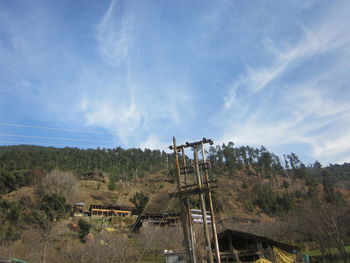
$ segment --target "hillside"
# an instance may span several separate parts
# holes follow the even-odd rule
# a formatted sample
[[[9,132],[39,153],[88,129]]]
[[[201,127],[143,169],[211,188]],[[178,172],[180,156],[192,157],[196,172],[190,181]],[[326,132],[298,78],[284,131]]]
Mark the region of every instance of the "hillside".
[[[137,192],[142,191],[150,197],[149,209],[157,213],[164,209],[162,200],[167,199],[170,193],[175,190],[176,185],[173,174],[173,156],[164,152],[147,150],[133,149],[125,150],[120,148],[112,149],[83,150],[74,148],[55,148],[32,146],[11,146],[9,147],[0,147],[0,159],[1,169],[0,180],[3,180],[1,187],[4,198],[18,201],[22,195],[33,195],[34,191],[31,186],[35,169],[41,169],[42,173],[47,173],[54,169],[73,172],[78,177],[87,172],[100,171],[109,179],[103,183],[93,181],[77,180],[78,194],[74,201],[90,204],[123,205],[132,206],[129,200]],[[249,147],[235,148],[233,144],[229,144],[210,148],[209,155],[213,167],[211,174],[217,181],[218,188],[215,192],[216,206],[221,217],[249,217],[256,218],[265,217],[266,211],[262,211],[256,201],[258,191],[264,188],[281,197],[285,196],[293,199],[290,205],[297,205],[306,200],[310,185],[315,184],[321,186],[323,175],[327,173],[327,179],[333,185],[340,185],[340,192],[346,200],[349,196],[347,189],[349,164],[333,165],[323,168],[319,166],[311,165],[305,166],[295,154],[285,155],[285,167],[283,167],[278,157],[264,148],[256,149]],[[283,211],[276,211],[269,214],[269,216],[283,215]],[[289,210],[288,206],[280,208]],[[342,182],[341,186],[338,182]]]
[[[31,187],[36,178],[53,170],[70,171],[78,177],[89,172],[98,172],[104,174],[108,179],[104,184],[93,181],[78,180],[78,190],[79,194],[74,201],[78,202],[82,201],[87,203],[131,205],[129,200],[134,193],[142,190],[151,197],[150,207],[157,212],[162,210],[162,201],[174,190],[176,185],[173,173],[173,155],[156,150],[124,149],[120,148],[110,149],[85,150],[74,148],[59,148],[32,146],[0,146],[0,193],[4,194],[4,198],[19,200],[21,195],[30,194],[34,191]],[[327,176],[328,183],[338,187],[344,198],[348,198],[348,185],[350,181],[349,164],[337,165],[330,165],[324,169],[316,160],[315,164],[305,166],[295,154],[285,155],[283,163],[278,156],[269,152],[263,147],[256,149],[249,147],[234,147],[233,143],[209,148],[209,159],[212,163],[211,176],[219,181],[215,195],[219,212],[226,216],[247,216],[256,217],[262,214],[259,209],[254,209],[257,189],[268,188],[278,195],[296,195],[294,202],[299,203],[306,199],[311,184],[321,184]]]
[[[45,211],[45,202],[58,200],[65,217],[59,215],[59,224],[55,224],[54,229],[58,228],[61,232],[58,242],[60,249],[66,249],[64,243],[79,244],[79,237],[66,227],[71,224],[77,224],[77,219],[69,217],[68,213],[75,202],[83,202],[88,206],[92,204],[135,207],[131,200],[137,193],[141,193],[150,200],[144,208],[146,213],[180,212],[179,202],[172,198],[177,186],[176,178],[174,174],[174,156],[165,152],[135,149],[124,150],[120,148],[113,149],[84,150],[73,148],[51,148],[32,146],[0,147],[0,173],[1,211],[3,225],[0,230],[1,242],[17,241],[10,246],[19,246],[21,251],[28,249],[25,243],[17,243],[26,240],[32,231],[38,231],[38,216]],[[318,217],[308,218],[308,212],[317,213],[318,206],[325,207],[340,219],[346,211],[350,200],[348,164],[322,167],[317,163],[305,166],[294,153],[284,156],[284,162],[277,156],[269,152],[263,147],[256,149],[249,147],[234,147],[233,143],[209,148],[208,157],[212,165],[210,176],[217,186],[212,194],[219,229],[230,228],[251,232],[284,241],[295,242],[312,247],[319,247],[321,241],[316,239],[311,242],[298,232],[303,225],[313,224]],[[139,250],[145,240],[141,234],[131,238],[122,237],[130,230],[126,228],[117,230],[123,242],[132,243],[131,250]],[[91,221],[94,235],[103,241],[107,238],[100,235],[114,224]],[[339,225],[344,228],[344,241],[350,240],[348,225],[339,220]],[[198,201],[191,197],[191,208],[199,208]],[[165,240],[162,246],[171,247]],[[127,226],[127,221],[121,225]],[[92,173],[92,177],[85,176]]]

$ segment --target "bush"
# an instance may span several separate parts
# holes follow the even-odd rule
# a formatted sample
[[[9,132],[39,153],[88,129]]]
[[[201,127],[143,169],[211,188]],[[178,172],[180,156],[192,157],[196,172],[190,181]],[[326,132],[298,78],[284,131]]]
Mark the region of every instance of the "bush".
[[[254,205],[253,204],[250,200],[245,203],[245,207],[246,211],[251,212],[255,211],[254,210]]]
[[[290,194],[286,193],[281,196],[274,192],[268,187],[266,187],[259,190],[258,191],[257,195],[254,201],[254,204],[258,206],[266,213],[270,215],[280,215],[285,214],[292,210],[294,206],[294,196]]]
[[[91,230],[92,225],[85,220],[84,219],[80,219],[78,222],[79,227],[80,231],[80,239],[83,241],[88,234],[90,233],[90,228]]]

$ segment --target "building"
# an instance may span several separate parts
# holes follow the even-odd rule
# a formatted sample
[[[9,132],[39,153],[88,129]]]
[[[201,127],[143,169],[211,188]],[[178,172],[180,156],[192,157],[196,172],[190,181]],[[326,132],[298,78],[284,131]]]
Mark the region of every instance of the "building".
[[[186,261],[187,256],[186,253],[182,252],[165,251],[164,253],[165,259],[165,263],[187,263],[187,259]]]
[[[90,205],[89,214],[94,217],[112,217],[116,216],[123,217],[127,217],[131,216],[131,209],[127,208],[129,207],[115,206],[95,205]]]
[[[202,213],[200,209],[191,209],[191,217],[193,221],[193,223],[202,223],[203,221]],[[210,212],[208,211],[206,211],[206,214],[207,224],[211,224],[211,219]]]
[[[74,206],[73,215],[76,216],[84,216],[84,214],[87,214],[86,207],[85,208],[85,203],[81,202],[77,202],[79,203],[75,203]]]
[[[138,227],[151,226],[157,225],[164,226],[174,226],[178,224],[180,222],[181,218],[180,214],[174,213],[146,213],[140,216],[139,222],[140,222]]]
[[[296,262],[297,256],[300,252],[300,248],[296,246],[291,245],[273,240],[266,237],[254,235],[249,233],[228,229],[219,233],[218,237],[220,252],[222,262],[253,262],[260,259],[264,259],[265,262],[278,262],[289,263]]]

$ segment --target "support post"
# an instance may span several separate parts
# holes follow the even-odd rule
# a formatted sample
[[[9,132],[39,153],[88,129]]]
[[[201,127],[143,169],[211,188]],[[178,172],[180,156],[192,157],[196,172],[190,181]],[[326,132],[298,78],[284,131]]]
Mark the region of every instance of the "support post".
[[[190,246],[190,242],[188,234],[188,227],[185,209],[184,210],[184,205],[182,201],[183,196],[180,196],[180,205],[182,222],[183,232],[186,251],[189,252],[191,251]],[[179,160],[176,144],[176,139],[177,138],[173,137],[173,146],[175,157],[175,164],[177,173],[178,185],[177,189],[179,190],[181,186],[181,184]],[[188,255],[188,258],[189,262],[194,263],[190,261],[192,261],[192,257]]]
[[[187,195],[183,200],[185,203],[186,210],[187,214],[187,218],[188,222],[190,239],[190,248],[191,248],[190,252],[192,260],[193,263],[197,263],[196,256],[194,234],[192,222],[191,211],[189,196]],[[184,151],[184,147],[181,147],[182,158],[185,175],[185,190],[187,190],[187,173],[186,169],[187,165],[186,160],[186,156]]]
[[[206,249],[208,253],[208,255],[209,263],[214,263],[211,245],[209,231],[207,221],[207,215],[206,210],[205,197],[203,192],[200,192],[199,196],[200,198],[200,206],[202,214],[203,225],[206,242]],[[198,187],[201,191],[202,189],[202,181],[199,168],[198,149],[196,145],[193,147],[194,151],[194,155],[195,171],[197,179]]]
[[[212,221],[211,227],[212,225],[212,230],[214,241],[215,250],[216,260],[217,263],[221,263],[219,247],[218,240],[216,225],[215,217],[214,212],[212,198],[211,191],[209,190],[207,193],[207,198],[209,203],[209,207],[211,218],[211,223]],[[209,177],[207,169],[204,169],[204,182],[206,186],[210,189]],[[201,147],[203,163],[205,164],[206,162],[206,156],[203,142],[202,141]]]

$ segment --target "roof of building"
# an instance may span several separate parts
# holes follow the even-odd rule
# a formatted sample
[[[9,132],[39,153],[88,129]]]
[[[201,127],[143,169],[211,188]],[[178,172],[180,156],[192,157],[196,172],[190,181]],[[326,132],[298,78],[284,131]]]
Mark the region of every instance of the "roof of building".
[[[299,250],[300,252],[300,247],[292,245],[287,244],[282,242],[276,241],[272,239],[262,236],[255,235],[253,234],[235,230],[229,229],[227,229],[217,234],[219,239],[230,234],[233,236],[236,236],[248,239],[255,240],[259,242],[275,246],[284,250],[285,251],[296,254]]]

